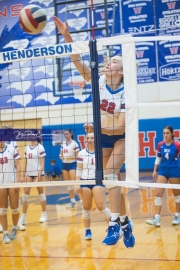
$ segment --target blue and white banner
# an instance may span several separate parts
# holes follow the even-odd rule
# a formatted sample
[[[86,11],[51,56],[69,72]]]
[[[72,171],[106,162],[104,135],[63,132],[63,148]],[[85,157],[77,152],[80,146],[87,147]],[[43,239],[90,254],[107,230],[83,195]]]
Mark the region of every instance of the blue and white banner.
[[[162,81],[174,81],[180,80],[180,41],[161,41],[163,42],[158,42],[158,48],[159,68],[159,80]]]
[[[139,66],[138,65],[137,74],[137,80],[139,84],[148,83],[152,83],[157,81],[157,76],[156,61],[156,57],[155,42],[142,42],[140,43],[136,43],[136,59]]]
[[[158,33],[156,34],[163,35],[179,35],[180,33],[180,27],[179,29],[180,23],[180,0],[157,0],[159,1],[155,1],[156,13],[156,28],[160,30],[156,32]]]
[[[122,4],[123,24],[123,28],[125,33],[130,33],[140,35],[154,35],[154,27],[155,29],[154,22],[154,15],[153,4],[153,0],[122,0]]]

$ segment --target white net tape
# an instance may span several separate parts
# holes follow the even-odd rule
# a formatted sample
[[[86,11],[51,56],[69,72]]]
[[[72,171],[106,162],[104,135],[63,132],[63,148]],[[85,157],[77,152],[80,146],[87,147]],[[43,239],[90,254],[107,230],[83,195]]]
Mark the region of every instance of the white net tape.
[[[139,182],[139,167],[138,122],[138,108],[143,107],[159,107],[176,106],[180,106],[180,102],[168,102],[138,103],[138,93],[136,69],[135,46],[135,42],[163,41],[176,41],[180,40],[180,36],[163,36],[133,37],[130,35],[124,35],[114,37],[101,39],[97,40],[97,50],[102,50],[104,45],[105,46],[117,45],[122,44],[123,65],[124,75],[124,82],[126,101],[126,154],[125,152],[126,160],[126,180],[114,183],[117,186],[123,186],[135,188],[144,187],[151,187],[170,188],[179,189],[179,185],[166,184],[146,183]],[[53,57],[61,57],[67,55],[74,54],[89,53],[89,46],[88,42],[74,42],[76,43],[61,45],[55,45],[39,48],[7,52],[0,53],[0,63],[3,64],[9,62],[13,62],[25,60]],[[59,181],[53,181],[49,182],[22,183],[10,184],[1,187],[18,187],[49,186],[58,186],[82,184],[82,181],[67,181],[63,182]],[[83,181],[84,184],[95,184],[95,181],[88,181]],[[13,113],[20,113],[22,109],[13,109]],[[104,184],[113,184],[113,182],[108,181],[104,181]]]

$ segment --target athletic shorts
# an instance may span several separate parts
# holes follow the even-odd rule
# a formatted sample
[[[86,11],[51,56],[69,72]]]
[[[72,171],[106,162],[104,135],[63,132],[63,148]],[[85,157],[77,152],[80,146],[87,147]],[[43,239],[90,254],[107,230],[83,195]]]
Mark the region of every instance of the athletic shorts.
[[[39,176],[33,176],[27,175],[27,176],[32,178],[33,180]],[[44,174],[40,175],[43,176],[44,176]]]
[[[99,186],[106,187],[103,185],[98,184],[94,185],[80,185],[82,189],[83,188],[88,188],[92,190],[94,187]],[[82,179],[81,177],[81,180],[96,180],[94,179]]]
[[[159,171],[158,175],[160,175],[166,177],[167,179],[172,178],[180,178],[180,174],[179,167],[175,167],[169,168],[165,167],[167,168],[163,167],[159,167]]]
[[[66,163],[62,162],[62,170],[70,171],[71,170],[76,170],[76,162]]]
[[[125,133],[122,135],[113,135],[109,136],[105,134],[101,134],[102,146],[102,148],[114,148],[114,145],[118,140],[125,139]]]

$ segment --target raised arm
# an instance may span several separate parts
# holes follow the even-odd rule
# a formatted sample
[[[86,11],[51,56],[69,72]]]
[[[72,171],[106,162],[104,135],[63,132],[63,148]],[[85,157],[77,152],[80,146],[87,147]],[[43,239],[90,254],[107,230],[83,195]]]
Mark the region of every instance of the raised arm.
[[[90,81],[91,77],[91,71],[89,67],[83,62],[80,55],[78,54],[70,55],[70,56],[74,64],[79,72],[82,76],[87,82]],[[63,23],[60,19],[55,16],[53,16],[54,22],[57,27],[59,31],[63,36],[66,43],[72,43],[73,41],[73,40],[68,30],[68,24],[67,22]]]

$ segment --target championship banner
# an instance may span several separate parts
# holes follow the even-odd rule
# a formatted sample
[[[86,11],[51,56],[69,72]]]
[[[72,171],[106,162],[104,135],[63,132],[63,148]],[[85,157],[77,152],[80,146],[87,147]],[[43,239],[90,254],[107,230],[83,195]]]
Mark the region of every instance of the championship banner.
[[[153,0],[134,0],[130,1],[126,0],[122,0],[122,4],[123,24],[123,28],[125,33],[130,33],[140,35],[155,35],[154,30],[155,28],[154,23],[154,19]]]
[[[142,42],[140,43],[136,43],[136,59],[138,64],[137,75],[137,80],[138,84],[149,83],[157,82],[156,60],[155,42]]]
[[[179,35],[180,33],[180,27],[179,29],[180,23],[180,0],[158,0],[160,1],[155,1],[156,5],[155,4],[156,10],[156,28],[160,30],[156,32],[160,35]]]
[[[180,80],[180,41],[168,41],[163,41],[158,43],[158,47],[159,65],[159,80],[162,81],[175,81]]]

